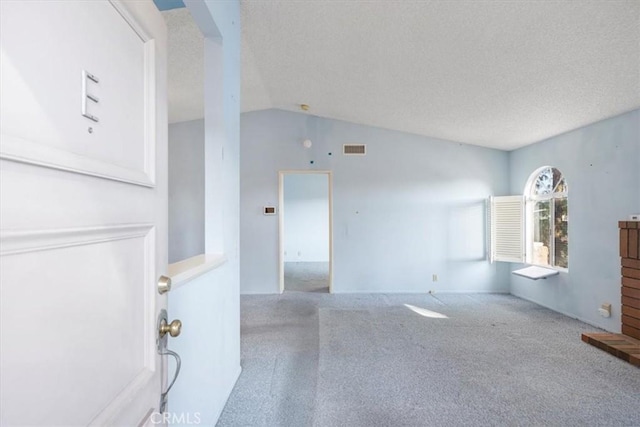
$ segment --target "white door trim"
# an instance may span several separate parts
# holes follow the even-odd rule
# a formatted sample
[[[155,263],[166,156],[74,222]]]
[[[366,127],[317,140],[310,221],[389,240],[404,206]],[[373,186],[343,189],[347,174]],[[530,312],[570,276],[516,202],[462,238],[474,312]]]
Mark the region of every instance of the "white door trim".
[[[111,226],[83,227],[64,229],[26,230],[11,230],[3,231],[0,241],[3,245],[0,249],[0,255],[4,256],[16,254],[85,245],[146,236],[155,225],[151,223],[144,224],[120,224]]]
[[[333,173],[329,170],[281,170],[279,173],[279,219],[278,217],[279,231],[279,293],[284,293],[284,179],[285,175],[304,174],[323,174],[328,176],[328,187],[329,223],[329,293],[333,293]]]

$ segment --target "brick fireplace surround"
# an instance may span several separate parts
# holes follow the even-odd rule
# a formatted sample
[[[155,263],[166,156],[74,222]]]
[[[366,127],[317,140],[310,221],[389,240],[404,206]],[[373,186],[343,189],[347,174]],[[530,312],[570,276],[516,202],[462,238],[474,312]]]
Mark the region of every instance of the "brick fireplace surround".
[[[622,334],[598,333],[586,333],[582,335],[582,340],[633,364],[640,367],[640,235],[640,221],[619,221],[620,236],[621,278],[621,317],[622,323],[621,330]]]

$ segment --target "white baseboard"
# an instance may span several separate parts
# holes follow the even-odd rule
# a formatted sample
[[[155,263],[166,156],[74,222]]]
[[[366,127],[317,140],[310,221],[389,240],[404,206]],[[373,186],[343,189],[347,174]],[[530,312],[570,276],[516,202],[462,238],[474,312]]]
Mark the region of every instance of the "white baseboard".
[[[620,331],[613,331],[605,328],[599,325],[594,324],[593,322],[575,315],[575,314],[565,312],[551,307],[534,300],[515,294],[511,293],[511,295],[524,300],[535,304],[568,317],[582,322],[588,325],[599,329],[607,332],[616,333],[620,333]]]

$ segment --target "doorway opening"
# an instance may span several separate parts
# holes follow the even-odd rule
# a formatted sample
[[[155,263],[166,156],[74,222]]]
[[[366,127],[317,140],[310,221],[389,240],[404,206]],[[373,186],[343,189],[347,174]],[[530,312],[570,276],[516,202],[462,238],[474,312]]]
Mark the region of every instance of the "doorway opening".
[[[167,103],[169,120],[168,133],[168,223],[169,227],[168,244],[168,257],[171,266],[176,266],[182,261],[188,260],[205,253],[205,172],[204,67],[205,38],[188,7],[182,7],[161,11],[167,25],[168,47]]]
[[[279,202],[280,210],[279,223],[280,257],[280,292],[288,291],[328,293],[332,292],[333,263],[332,242],[332,173],[328,171],[280,171],[279,176]]]

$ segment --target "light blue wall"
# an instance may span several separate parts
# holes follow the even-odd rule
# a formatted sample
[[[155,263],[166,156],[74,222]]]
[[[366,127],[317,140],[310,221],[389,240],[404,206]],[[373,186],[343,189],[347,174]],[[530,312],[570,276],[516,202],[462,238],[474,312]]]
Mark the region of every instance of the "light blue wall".
[[[569,190],[569,272],[544,280],[534,281],[511,275],[510,293],[611,331],[620,331],[620,261],[617,223],[632,213],[640,212],[640,111],[635,111],[588,126],[512,152],[510,156],[511,193],[522,194],[529,175],[540,166],[551,165],[562,171],[568,182]],[[599,316],[597,310],[602,303],[612,303],[613,316],[608,319]],[[513,265],[512,270],[521,266]]]
[[[509,192],[508,153],[500,151],[279,110],[268,110],[241,114],[241,292],[246,293],[278,293],[278,217],[262,216],[261,207],[278,201],[278,170],[332,170],[334,174],[334,292],[486,292],[508,292],[507,264],[490,264],[485,258],[485,199],[491,195],[505,195]],[[367,157],[342,156],[342,146],[346,143],[367,143]],[[309,138],[314,144],[309,150],[302,147],[302,141]],[[432,283],[432,274],[438,274],[439,280]]]
[[[169,175],[168,186],[169,208],[169,263],[180,261],[196,255],[204,253],[204,217],[205,213],[204,202],[204,119],[169,124],[168,142],[169,148],[168,165]]]
[[[169,298],[169,317],[183,319],[183,332],[179,337],[170,339],[169,346],[181,355],[183,364],[180,376],[170,394],[169,410],[174,413],[199,413],[202,425],[215,425],[240,372],[239,277],[239,149],[240,47],[240,14],[238,1],[186,0],[187,7],[207,38],[205,42],[205,162],[206,171],[205,192],[207,198],[205,206],[205,251],[210,252],[224,251],[228,258],[228,263],[171,292]]]
[[[327,174],[287,174],[284,178],[284,208],[279,211],[284,217],[284,240],[285,262],[329,262],[329,178]]]

